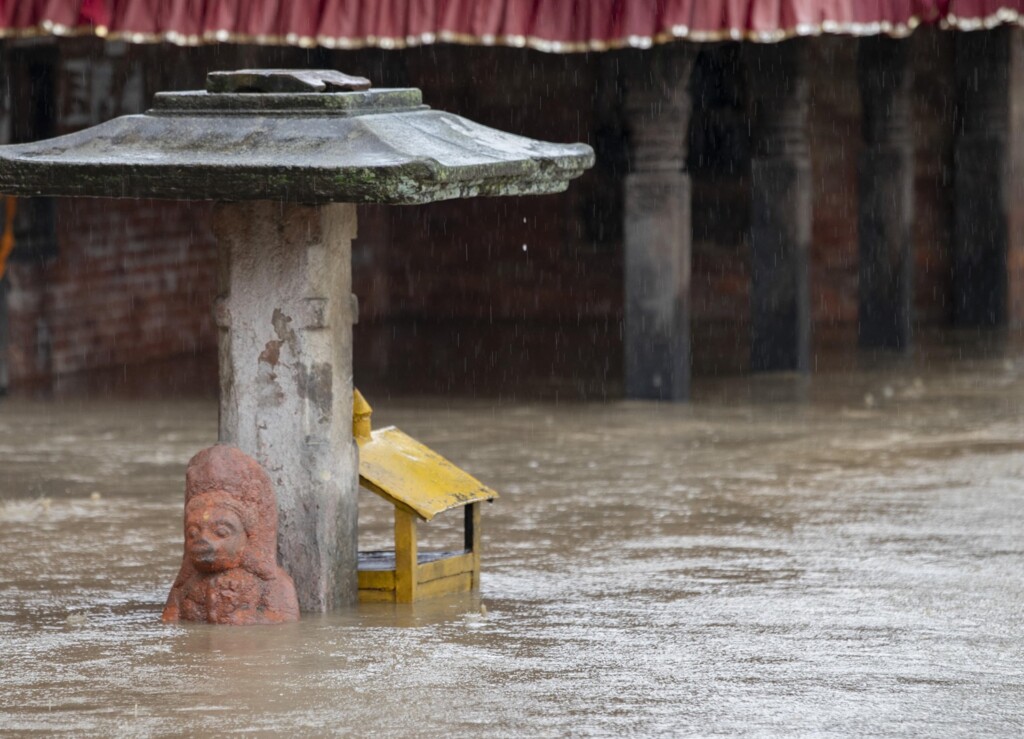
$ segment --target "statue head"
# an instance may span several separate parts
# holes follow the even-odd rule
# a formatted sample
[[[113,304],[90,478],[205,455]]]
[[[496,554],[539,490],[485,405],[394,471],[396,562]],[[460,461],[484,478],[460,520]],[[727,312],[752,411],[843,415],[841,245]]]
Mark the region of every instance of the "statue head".
[[[215,445],[196,454],[189,463],[186,473],[185,510],[185,559],[197,572],[214,573],[241,567],[264,579],[272,577],[276,569],[277,511],[271,481],[261,466],[253,459],[236,448],[226,445]]]
[[[199,571],[206,573],[218,572],[241,567],[251,523],[247,530],[245,513],[230,495],[217,491],[194,497],[185,510],[185,550],[190,562]]]

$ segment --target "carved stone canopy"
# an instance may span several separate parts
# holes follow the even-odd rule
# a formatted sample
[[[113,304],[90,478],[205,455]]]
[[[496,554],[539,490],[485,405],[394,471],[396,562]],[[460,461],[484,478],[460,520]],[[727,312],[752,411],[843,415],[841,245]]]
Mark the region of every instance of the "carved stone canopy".
[[[25,196],[80,196],[234,201],[275,200],[313,204],[333,202],[411,204],[477,196],[518,195],[560,192],[595,161],[592,149],[584,144],[554,144],[506,133],[424,105],[419,89],[368,89],[369,81],[329,71],[291,70],[243,70],[232,73],[210,73],[205,91],[157,93],[152,109],[141,115],[124,116],[73,134],[38,142],[0,147],[0,193]]]

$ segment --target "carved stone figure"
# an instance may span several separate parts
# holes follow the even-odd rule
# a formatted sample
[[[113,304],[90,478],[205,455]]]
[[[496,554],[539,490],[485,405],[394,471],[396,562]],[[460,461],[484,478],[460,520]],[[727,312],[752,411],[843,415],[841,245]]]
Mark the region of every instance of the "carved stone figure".
[[[189,463],[186,474],[184,531],[185,537],[183,562],[162,615],[164,621],[172,622],[181,620],[236,625],[282,623],[299,620],[299,612],[293,580],[277,563],[277,511],[275,495],[268,475],[256,461],[236,448],[228,445],[215,445],[196,454]]]

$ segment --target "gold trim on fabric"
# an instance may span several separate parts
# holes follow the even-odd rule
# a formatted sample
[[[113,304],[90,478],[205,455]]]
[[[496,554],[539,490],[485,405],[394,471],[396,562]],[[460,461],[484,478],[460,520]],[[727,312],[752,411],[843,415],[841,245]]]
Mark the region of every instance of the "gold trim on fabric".
[[[987,16],[963,18],[951,13],[937,19],[912,16],[903,22],[844,23],[825,21],[819,24],[800,24],[794,27],[769,31],[755,31],[733,28],[704,31],[694,30],[684,25],[676,25],[653,36],[630,36],[607,40],[597,39],[577,42],[559,41],[533,36],[511,35],[475,35],[446,31],[401,37],[349,37],[305,36],[297,34],[277,35],[250,35],[223,30],[192,34],[169,31],[161,33],[144,33],[125,31],[111,31],[103,26],[71,26],[45,21],[33,27],[0,29],[0,38],[28,38],[44,36],[70,37],[91,35],[101,38],[138,44],[167,42],[179,46],[195,46],[217,43],[226,43],[353,50],[362,48],[399,49],[440,43],[534,49],[542,52],[563,54],[607,51],[627,48],[642,49],[676,41],[703,43],[730,41],[750,41],[758,43],[775,43],[794,38],[828,35],[868,36],[881,35],[900,38],[908,36],[922,23],[935,22],[945,30],[976,31],[1006,25],[1024,26],[1024,15],[1016,10],[1002,8]]]

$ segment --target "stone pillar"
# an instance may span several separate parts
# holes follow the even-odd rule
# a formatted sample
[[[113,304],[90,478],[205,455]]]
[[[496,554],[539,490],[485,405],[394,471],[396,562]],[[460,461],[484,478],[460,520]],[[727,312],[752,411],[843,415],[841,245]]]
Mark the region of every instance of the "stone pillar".
[[[352,435],[352,333],[354,302],[351,293],[351,242],[356,234],[356,206],[345,204],[313,206],[257,201],[216,206],[213,224],[220,248],[219,295],[216,308],[219,331],[220,389],[220,441],[233,444],[259,461],[274,481],[280,515],[278,550],[280,562],[295,582],[301,610],[319,612],[357,602],[357,452]]]
[[[906,350],[910,347],[913,299],[913,251],[912,234],[914,207],[913,186],[914,171],[913,148],[910,131],[912,70],[908,63],[908,41],[879,36],[860,39],[858,57],[858,79],[863,110],[862,133],[864,141],[859,163],[859,294],[858,337],[860,346]]]
[[[806,41],[800,39],[770,44],[749,44],[745,51],[755,118],[753,134],[751,237],[752,252],[751,317],[752,329],[751,366],[754,371],[808,370],[810,337],[809,259],[812,219],[811,169],[807,133],[808,81],[805,73]]]
[[[684,172],[691,103],[687,87],[695,53],[689,46],[671,45],[650,50],[633,57],[626,92],[626,110],[630,149],[630,174],[626,176],[624,228],[625,256],[625,388],[627,397],[677,401],[689,398],[690,372],[690,346],[689,307],[691,259],[690,177]]]
[[[1011,30],[1005,27],[992,30],[956,34],[955,56],[957,99],[957,122],[954,152],[953,312],[953,323],[962,326],[1000,326],[1007,322],[1008,284],[1007,262],[1008,250],[1008,192],[1011,185],[1008,147],[1010,48]]]

